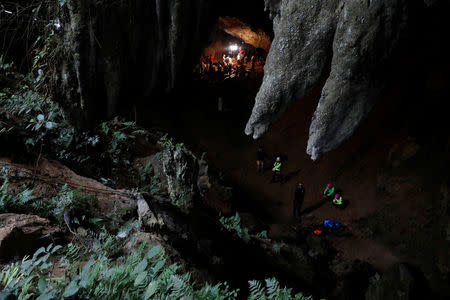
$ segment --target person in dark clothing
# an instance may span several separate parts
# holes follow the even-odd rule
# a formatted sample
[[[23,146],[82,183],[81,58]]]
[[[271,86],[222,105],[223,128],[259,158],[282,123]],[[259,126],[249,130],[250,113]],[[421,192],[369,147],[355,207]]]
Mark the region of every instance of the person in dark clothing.
[[[259,147],[256,153],[257,162],[256,160],[257,166],[257,171],[259,172],[263,172],[264,170],[264,160],[266,156],[266,155],[263,150],[262,147]]]
[[[293,216],[296,217],[300,217],[301,207],[302,203],[304,199],[305,194],[305,190],[302,183],[299,183],[295,190],[294,197]]]

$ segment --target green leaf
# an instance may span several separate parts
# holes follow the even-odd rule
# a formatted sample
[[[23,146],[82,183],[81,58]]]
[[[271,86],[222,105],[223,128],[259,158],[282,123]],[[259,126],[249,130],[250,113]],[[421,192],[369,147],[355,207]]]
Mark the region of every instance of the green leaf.
[[[66,288],[64,292],[63,297],[66,298],[70,297],[74,295],[78,292],[79,288],[78,283],[74,280],[69,283],[69,284]]]
[[[58,245],[56,246],[51,250],[51,254],[55,253],[57,251],[63,247],[60,245]]]
[[[144,297],[146,300],[153,296],[158,290],[159,289],[159,285],[157,281],[154,281],[150,282],[146,290]]]
[[[37,298],[35,299],[38,300],[49,300],[54,298],[52,294],[53,293],[48,293],[50,294],[42,294]],[[31,296],[31,294],[26,295],[29,296]],[[27,299],[26,297],[25,299]]]
[[[147,268],[148,264],[147,260],[145,259],[143,259],[135,268],[133,272],[131,273],[133,274],[137,274],[142,272]]]
[[[94,224],[102,222],[104,220],[101,218],[90,218],[89,221],[90,223]]]
[[[49,252],[53,245],[51,242],[47,247],[46,250],[46,252]]]
[[[152,247],[148,252],[146,256],[147,259],[151,259],[157,255],[161,252],[161,246],[157,245],[157,246]]]
[[[34,146],[35,144],[34,140],[32,138],[28,138],[25,142],[26,145],[30,145]]]
[[[45,292],[47,288],[46,279],[43,277],[41,277],[38,282],[38,287],[39,291],[41,294],[45,293]]]
[[[140,273],[136,278],[134,282],[134,286],[136,287],[142,284],[147,276],[149,274],[145,271],[141,273]]]
[[[45,252],[45,248],[43,247],[40,248],[35,252],[33,256],[33,260],[35,260],[41,253]]]
[[[167,260],[163,259],[159,261],[158,261],[156,265],[154,266],[152,270],[154,275],[158,273],[164,266],[166,262],[166,261]]]

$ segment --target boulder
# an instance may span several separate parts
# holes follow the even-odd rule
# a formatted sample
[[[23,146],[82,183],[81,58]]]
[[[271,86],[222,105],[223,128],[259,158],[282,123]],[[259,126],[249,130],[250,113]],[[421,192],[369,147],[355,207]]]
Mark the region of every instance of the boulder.
[[[366,290],[369,284],[369,278],[375,274],[374,268],[366,262],[356,259],[346,259],[330,267],[336,276],[336,285],[332,295],[337,299],[363,299]]]
[[[182,211],[187,212],[192,208],[194,199],[198,190],[197,185],[199,171],[198,160],[190,151],[181,146],[170,146],[165,149],[163,153],[162,163],[163,165],[163,170],[168,186],[168,192],[173,203],[179,207]]]
[[[153,230],[156,228],[161,228],[164,224],[161,218],[160,218],[151,211],[146,201],[143,197],[139,197],[137,203],[138,209],[138,213],[139,221],[143,224],[148,228]]]
[[[330,244],[327,239],[321,236],[309,235],[308,235],[306,239],[306,241],[308,248],[308,255],[312,258],[317,260],[321,259],[325,259],[329,257],[332,253],[332,249]]]
[[[261,241],[260,245],[266,252],[267,257],[265,263],[269,265],[273,268],[291,276],[307,286],[314,289],[319,290],[321,284],[320,275],[313,260],[307,255],[303,249],[291,244],[284,244],[283,242],[269,241]]]
[[[424,299],[429,299],[427,284],[420,271],[404,263],[396,263],[387,270],[384,273],[380,279],[373,282],[369,287],[365,295],[365,300],[376,300],[380,299],[387,300],[401,300]]]
[[[198,161],[198,164],[199,170],[197,183],[198,189],[201,195],[204,196],[211,187],[211,184],[209,178],[208,169],[208,165],[206,161],[202,159]]]
[[[50,221],[35,215],[31,215],[7,213],[5,214],[0,214],[0,261],[7,261],[15,257],[20,257],[27,254],[31,254],[40,247],[48,245],[56,239],[60,238],[59,234],[61,233],[60,228],[50,225]]]
[[[150,163],[153,169],[154,173],[158,178],[163,188],[167,188],[168,183],[165,175],[163,169],[163,164],[162,160],[163,156],[163,152],[159,152],[155,154],[144,158],[139,159],[141,165],[145,166],[149,163]]]

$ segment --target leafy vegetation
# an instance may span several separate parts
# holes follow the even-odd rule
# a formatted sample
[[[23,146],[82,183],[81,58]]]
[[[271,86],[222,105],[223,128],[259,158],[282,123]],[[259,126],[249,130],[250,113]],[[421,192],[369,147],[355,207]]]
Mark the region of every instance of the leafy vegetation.
[[[192,280],[190,273],[179,273],[180,266],[176,264],[170,264],[160,245],[151,245],[147,247],[143,244],[128,255],[113,259],[109,258],[103,251],[91,252],[88,261],[84,263],[77,262],[81,255],[86,255],[79,246],[70,244],[65,247],[51,245],[38,249],[32,257],[26,257],[19,263],[14,263],[6,266],[0,274],[0,285],[3,289],[0,296],[5,298],[10,295],[23,299],[33,298],[38,299],[60,299],[64,298],[89,299],[221,299],[237,299],[239,290],[232,290],[226,283],[200,285]],[[292,289],[281,288],[277,280],[273,278],[266,280],[264,285],[257,281],[249,281],[250,293],[247,299],[297,299],[302,300],[313,299],[300,294],[292,295]],[[64,267],[66,271],[64,276],[56,277],[54,273],[55,267]],[[50,256],[62,252],[59,262],[55,263],[50,260]]]
[[[142,191],[150,193],[151,195],[155,195],[160,193],[161,189],[161,184],[160,180],[156,174],[155,173],[153,168],[151,164],[151,162],[147,162],[145,166],[142,167],[139,176],[140,174],[140,182],[139,187]]]
[[[174,147],[178,150],[186,150],[184,143],[175,143],[171,137],[168,137],[168,134],[165,134],[159,139],[158,144],[164,148],[169,148]]]
[[[267,230],[264,230],[262,231],[256,235],[258,238],[268,239]]]
[[[220,219],[221,224],[228,230],[231,232],[235,232],[238,236],[246,242],[249,242],[250,240],[251,239],[247,228],[241,226],[240,222],[241,222],[240,216],[237,212],[234,216],[226,217],[222,216]]]
[[[143,245],[127,254],[124,247],[130,233],[141,226],[136,220],[123,221],[116,207],[110,214],[102,215],[94,208],[98,200],[64,184],[57,196],[36,195],[31,186],[23,185],[12,191],[6,175],[0,187],[0,213],[8,212],[31,213],[46,217],[62,226],[71,223],[82,225],[89,229],[82,239],[75,233],[73,242],[64,247],[51,245],[37,250],[32,257],[24,257],[21,261],[6,265],[0,273],[0,299],[9,297],[23,299],[181,299],[237,299],[240,290],[233,290],[226,283],[202,284],[192,279],[191,273],[181,272],[181,265],[170,263],[161,246]],[[99,178],[113,176],[131,168],[134,157],[132,148],[139,139],[147,140],[149,133],[137,127],[135,123],[122,120],[118,118],[102,123],[91,131],[79,132],[69,123],[60,107],[50,96],[57,74],[56,69],[65,50],[53,19],[31,47],[35,55],[28,75],[23,75],[16,72],[12,63],[7,63],[0,55],[0,140],[2,145],[14,141],[26,147],[26,152],[37,158],[36,166],[42,154],[59,160],[79,170],[89,170],[91,176]],[[276,279],[267,279],[265,283],[250,281],[249,299],[307,299],[300,294],[292,295],[291,289],[281,288]],[[148,163],[140,174],[140,189],[154,195],[160,192],[160,181]],[[223,217],[219,220],[227,230],[234,232],[247,243],[251,240],[247,228],[241,227],[239,214],[228,218]],[[192,206],[192,195],[188,192],[180,192],[173,203],[187,212]],[[180,150],[187,150],[183,143],[176,143],[165,134],[158,143],[163,148],[171,147]],[[39,3],[32,11],[37,15],[42,7]],[[66,0],[58,0],[61,7],[66,4]],[[258,236],[267,238],[267,232],[262,232]],[[110,235],[112,231],[118,231],[118,235]],[[105,180],[113,185],[116,181]]]
[[[254,281],[249,281],[249,285],[250,295],[248,298],[250,300],[267,300],[271,299],[282,300],[288,300],[292,299],[301,300],[312,300],[313,298],[312,296],[306,297],[301,293],[296,294],[292,296],[292,289],[286,287],[282,288],[279,283],[275,278],[265,279],[265,286],[260,281],[252,280]]]
[[[182,211],[188,214],[193,207],[194,205],[192,194],[188,191],[182,190],[175,196],[177,197],[173,200],[173,204],[179,208]]]
[[[56,221],[61,225],[72,222],[79,225],[83,222],[87,224],[96,224],[95,214],[98,213],[93,209],[97,204],[97,199],[93,196],[83,194],[78,190],[74,190],[65,185],[62,186],[58,195],[53,197],[39,197],[34,194],[33,190],[25,186],[19,187],[18,191],[14,192],[10,191],[8,187],[9,183],[7,177],[0,187],[0,213],[12,212],[17,213],[33,213],[50,219]],[[68,221],[67,217],[71,218]]]
[[[49,157],[57,159],[82,171],[90,170],[90,175],[98,178],[112,176],[130,168],[133,158],[133,152],[131,147],[139,137],[145,141],[149,138],[145,130],[138,128],[134,122],[127,122],[116,118],[107,122],[102,123],[91,132],[79,132],[67,121],[59,105],[40,89],[40,77],[35,78],[31,71],[26,77],[10,71],[14,80],[12,86],[0,88],[0,139],[6,144],[13,140],[19,144],[26,145],[27,153],[37,155],[44,153]],[[2,62],[0,70],[11,70],[11,65]]]

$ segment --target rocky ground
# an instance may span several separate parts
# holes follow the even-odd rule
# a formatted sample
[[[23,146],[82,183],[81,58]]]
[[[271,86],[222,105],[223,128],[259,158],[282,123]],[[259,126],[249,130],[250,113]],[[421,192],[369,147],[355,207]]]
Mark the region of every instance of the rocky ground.
[[[255,96],[247,88],[236,89],[233,111],[224,114],[214,113],[214,98],[209,98],[212,104],[206,102],[192,103],[176,114],[177,123],[168,119],[154,122],[180,137],[182,137],[199,152],[206,152],[206,158],[212,166],[212,170],[239,188],[240,195],[232,204],[244,211],[252,211],[270,226],[269,236],[273,238],[288,238],[295,234],[292,228],[310,228],[321,223],[327,218],[342,222],[351,233],[346,237],[330,235],[326,238],[338,252],[339,259],[359,259],[369,263],[380,273],[400,262],[407,262],[421,267],[434,291],[445,294],[447,290],[449,248],[447,234],[448,214],[445,209],[447,201],[446,190],[448,174],[444,166],[448,161],[448,145],[446,141],[427,136],[427,132],[442,125],[440,117],[421,129],[400,116],[408,102],[409,117],[420,117],[423,113],[419,103],[411,102],[404,86],[405,82],[400,81],[398,86],[392,86],[363,125],[348,142],[314,163],[305,152],[309,135],[309,122],[320,94],[320,86],[308,97],[294,103],[281,120],[275,123],[261,140],[251,141],[241,136],[249,108],[247,100]],[[269,183],[271,175],[269,170],[262,174],[257,174],[255,162],[256,148],[261,145],[268,154],[283,153],[287,158],[283,167],[283,173],[287,179],[283,185]],[[333,182],[343,193],[348,205],[345,210],[337,210],[329,203],[322,201],[321,194],[327,182]],[[301,223],[292,217],[293,193],[297,182],[303,182],[306,188],[306,195]],[[154,121],[159,119],[150,113]],[[188,124],[181,127],[176,124]]]

